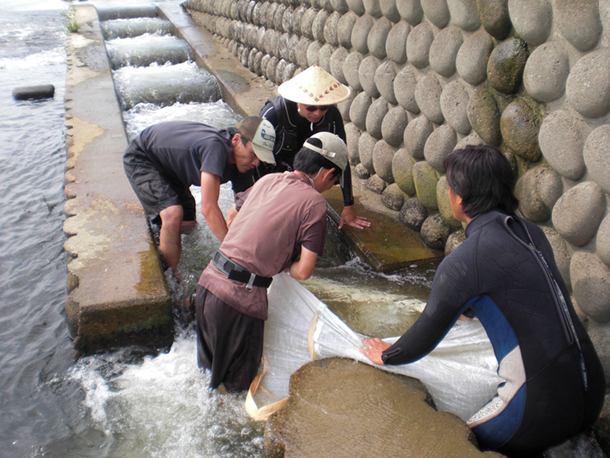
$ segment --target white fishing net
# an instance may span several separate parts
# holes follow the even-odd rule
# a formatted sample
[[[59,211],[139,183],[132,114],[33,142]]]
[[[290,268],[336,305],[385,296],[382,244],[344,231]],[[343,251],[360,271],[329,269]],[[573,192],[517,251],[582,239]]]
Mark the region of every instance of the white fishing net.
[[[307,289],[287,274],[282,273],[275,276],[269,291],[269,318],[265,325],[264,360],[265,373],[253,382],[246,403],[247,412],[256,420],[264,420],[272,413],[283,406],[288,395],[290,375],[305,364],[315,359],[331,357],[346,357],[374,366],[389,372],[410,376],[418,379],[426,386],[434,400],[438,409],[454,413],[466,421],[496,393],[497,385],[505,381],[497,375],[497,362],[485,330],[478,320],[458,321],[434,351],[420,360],[411,364],[379,366],[373,363],[359,351],[362,336],[354,332]],[[384,339],[391,343],[397,340],[398,336]]]

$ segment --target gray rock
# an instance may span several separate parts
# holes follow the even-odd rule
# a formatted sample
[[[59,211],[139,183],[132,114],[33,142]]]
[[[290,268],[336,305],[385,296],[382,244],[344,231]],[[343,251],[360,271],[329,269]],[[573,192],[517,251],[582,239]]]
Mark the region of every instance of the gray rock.
[[[396,77],[396,65],[390,60],[384,60],[375,71],[374,79],[375,85],[382,97],[388,102],[394,105],[398,104],[394,91],[394,81]]]
[[[445,172],[443,163],[445,159],[454,148],[457,142],[457,137],[455,131],[447,124],[443,124],[443,125],[435,129],[428,138],[424,147],[424,156],[429,165],[441,173]]]
[[[362,134],[362,130],[357,127],[357,126],[350,122],[345,125],[346,138],[346,142],[350,164],[355,165],[359,164],[360,160],[358,147],[359,139]]]
[[[413,174],[417,197],[422,204],[429,210],[438,210],[438,205],[436,197],[436,185],[441,175],[425,161],[420,161],[415,164],[413,168]]]
[[[550,102],[559,98],[564,94],[566,82],[569,72],[569,63],[568,56],[561,43],[557,41],[553,41],[544,43],[535,50],[528,59],[524,71],[523,80],[525,87],[528,92],[535,100],[543,102]]]
[[[274,22],[275,14],[279,5],[278,3],[271,3],[268,8],[266,12],[266,14],[265,21],[263,25],[268,28],[273,28],[274,26]]]
[[[367,44],[369,33],[375,22],[375,20],[370,14],[365,14],[358,18],[352,29],[351,42],[354,49],[364,55],[369,54],[368,43]]]
[[[374,137],[378,139],[382,139],[382,132],[381,128],[382,124],[384,118],[388,112],[388,105],[384,98],[380,97],[372,103],[367,114],[366,119],[366,129],[369,134]]]
[[[291,29],[292,27],[292,32],[300,36],[303,34],[301,28],[301,24],[304,14],[307,9],[303,4],[293,11],[292,18],[292,22]],[[257,6],[261,3],[256,2]]]
[[[554,11],[557,25],[562,35],[575,47],[581,51],[587,51],[595,47],[601,37],[602,27],[597,0],[580,0],[576,2],[572,0],[556,0],[554,6]]]
[[[407,61],[406,48],[406,43],[411,27],[406,21],[400,21],[394,25],[388,35],[386,43],[386,53],[388,58],[399,64],[403,64]]]
[[[350,111],[349,115],[350,119],[358,128],[362,130],[366,130],[366,117],[369,109],[372,102],[372,98],[365,92],[362,92],[356,96],[350,107]]]
[[[469,135],[461,139],[455,146],[454,150],[463,149],[469,146],[485,145],[485,143],[477,133],[474,132]]]
[[[554,206],[552,213],[552,221],[555,228],[560,235],[569,242],[577,246],[582,246],[588,243],[595,234],[604,214],[606,203],[605,195],[597,185],[590,181],[578,184],[563,194]]]
[[[344,101],[337,104],[337,108],[338,108],[345,124],[351,121],[349,114],[351,106],[357,95],[356,91],[350,91],[349,98]],[[332,56],[331,61],[332,63]]]
[[[515,195],[520,201],[519,208],[524,217],[535,222],[544,222],[550,219],[553,207],[561,195],[563,190],[563,185],[560,177],[552,168],[543,165],[529,170],[520,177],[515,188]]]
[[[581,310],[588,316],[599,323],[606,323],[610,321],[610,268],[599,259],[595,254],[586,252],[575,252],[572,257],[570,268],[570,274],[575,298]]]
[[[457,249],[466,239],[465,230],[459,230],[450,234],[445,245],[444,255],[447,256]]]
[[[368,180],[369,177],[370,179],[370,171],[360,163],[354,168],[354,173],[355,173],[357,177],[363,180]]]
[[[610,151],[608,147],[610,144],[610,125],[606,124],[596,128],[590,133],[585,142],[584,149],[584,160],[589,173],[589,179],[593,181],[606,193],[610,193],[610,175],[608,167],[610,163]]]
[[[384,17],[380,17],[375,22],[369,33],[367,40],[367,46],[371,54],[380,59],[385,59],[386,55],[386,42],[393,25],[391,21]]]
[[[546,0],[541,0],[533,2],[530,0],[508,0],[508,7],[510,18],[517,34],[528,43],[532,45],[537,46],[545,42],[550,32],[552,24],[552,7],[550,1]]]
[[[422,69],[429,65],[429,53],[434,37],[431,26],[426,22],[422,22],[413,28],[407,39],[406,50],[408,62],[417,68]]]
[[[359,73],[359,68],[362,61],[364,57],[358,52],[355,51],[348,54],[343,62],[343,74],[348,84],[353,91],[358,92],[362,91],[362,86],[360,82]]]
[[[379,18],[382,14],[379,0],[363,0],[364,6],[366,13],[376,18]]]
[[[437,27],[441,29],[445,27],[448,23],[451,17],[450,16],[449,8],[448,8],[446,0],[421,0],[421,5],[425,15],[429,21]]]
[[[606,265],[610,266],[610,215],[607,215],[602,221],[597,232],[596,245],[596,254]]]
[[[566,286],[570,292],[572,288],[570,276],[570,266],[571,256],[569,252],[565,241],[553,228],[546,226],[542,226],[541,228],[545,234],[552,248],[556,264]]]
[[[499,146],[501,139],[500,120],[501,114],[496,101],[491,91],[488,87],[483,86],[473,94],[469,101],[468,110],[468,118],[472,127],[483,141]]]
[[[328,11],[324,10],[319,10],[312,24],[312,29],[313,39],[321,43],[325,43],[325,28],[326,22],[329,17]]]
[[[307,52],[307,60],[308,64],[307,67],[314,65],[319,65],[319,57],[320,51],[323,45],[317,41],[312,41],[308,47]]]
[[[268,62],[266,67],[265,68],[265,76],[274,83],[277,84],[276,75],[276,70],[279,60],[276,56],[272,56],[270,60]]]
[[[372,97],[376,98],[380,96],[380,93],[375,83],[375,74],[381,62],[376,57],[369,55],[362,60],[359,69],[359,79],[364,91]]]
[[[408,123],[408,118],[404,109],[400,106],[396,106],[389,109],[389,110],[383,120],[381,128],[382,132],[382,138],[389,144],[395,147],[400,146],[403,141],[404,131]]]
[[[416,114],[421,113],[415,98],[415,93],[417,85],[417,80],[416,73],[413,66],[407,64],[396,76],[394,83],[394,93],[399,104],[404,108],[412,113]]]
[[[384,141],[383,140],[376,142],[373,152],[373,166],[376,174],[388,184],[394,183],[394,179],[392,173],[392,163],[394,156],[396,150]]]
[[[493,38],[484,30],[479,30],[466,39],[458,51],[456,58],[456,68],[461,78],[471,85],[476,86],[482,83],[487,78],[487,64],[493,48]]]
[[[507,94],[511,94],[517,91],[521,83],[523,71],[528,56],[527,45],[524,41],[517,38],[510,38],[497,46],[490,55],[487,68],[487,77],[492,87],[501,92]]]
[[[396,6],[402,18],[414,27],[420,23],[423,18],[423,10],[421,6],[420,0],[396,0]]]
[[[532,162],[536,162],[540,159],[541,155],[538,143],[538,136],[540,120],[536,111],[530,106],[535,102],[519,97],[515,101],[511,102],[501,115],[500,125],[502,136],[507,145],[519,156],[528,161]]]
[[[440,103],[442,114],[449,125],[459,133],[466,136],[471,130],[471,126],[468,117],[467,109],[469,101],[469,97],[463,85],[458,79],[448,84],[444,87],[440,98]]]
[[[382,178],[377,175],[372,175],[367,181],[366,186],[368,189],[376,193],[381,195],[387,186],[387,184]]]
[[[508,9],[508,0],[487,0],[478,2],[481,20],[483,26],[486,31],[495,38],[499,40],[505,39],[511,31],[512,27]]]
[[[424,147],[429,136],[433,131],[433,124],[424,116],[419,116],[410,122],[407,126],[404,133],[404,142],[405,148],[414,159],[419,160],[424,159]]]
[[[456,26],[450,26],[445,28],[437,34],[430,48],[429,57],[430,65],[434,71],[445,77],[450,77],[456,72],[456,57],[459,50],[462,45],[463,41],[462,31]]]
[[[568,178],[575,181],[579,180],[583,175],[585,171],[585,164],[583,155],[584,141],[584,127],[583,122],[564,110],[557,110],[550,113],[543,121],[540,127],[538,138],[540,148],[545,158],[555,171]],[[609,143],[604,143],[603,150],[606,150],[605,146]],[[610,138],[604,139],[607,142]]]
[[[418,199],[416,197],[406,200],[401,209],[399,215],[399,220],[403,225],[412,230],[418,232],[420,231],[421,227],[428,216],[428,212]]]
[[[479,14],[477,7],[477,0],[447,0],[447,4],[449,9],[453,25],[454,24],[466,31],[476,31],[481,25]]]
[[[352,48],[352,40],[351,42],[352,31],[359,17],[353,12],[351,11],[347,13],[342,15],[339,21],[337,28],[337,34],[338,40],[340,45],[348,49]]]
[[[312,28],[314,20],[315,20],[318,13],[318,10],[314,8],[310,8],[304,12],[302,17],[301,24],[301,31],[304,36],[312,40],[314,39]]]
[[[342,83],[347,85],[348,81],[344,74],[343,69],[343,64],[349,53],[346,49],[342,47],[338,47],[332,54],[330,60],[330,73],[338,80]]]
[[[416,101],[422,113],[431,121],[437,124],[443,123],[444,119],[440,105],[440,97],[442,92],[442,88],[437,76],[434,73],[430,72],[418,83],[415,92]]]
[[[400,211],[404,203],[405,195],[400,189],[396,183],[392,183],[382,192],[382,203],[388,208],[396,211]]]
[[[299,41],[296,46],[295,52],[295,56],[296,62],[298,66],[304,69],[308,68],[309,64],[307,55],[309,47],[313,42],[306,37],[302,37]]]
[[[375,174],[375,170],[373,164],[373,151],[376,144],[378,140],[373,137],[367,132],[362,132],[358,142],[358,147],[360,162],[371,174]]]
[[[396,185],[400,188],[402,192],[410,196],[414,196],[416,192],[413,177],[413,167],[417,161],[403,148],[400,148],[394,155],[392,163],[392,172]]]
[[[359,16],[361,16],[365,14],[365,10],[363,0],[346,0],[347,3],[349,7],[349,9]]]
[[[327,43],[320,48],[318,59],[318,65],[322,68],[329,73],[331,73],[330,63],[331,57],[335,50],[333,46]]]
[[[420,232],[420,237],[422,241],[428,248],[439,251],[443,251],[447,240],[451,232],[451,228],[445,221],[439,213],[436,213],[428,216],[422,225]]]
[[[463,225],[454,218],[452,209],[448,195],[449,186],[447,181],[446,176],[442,176],[439,180],[437,184],[436,190],[437,194],[437,201],[440,215],[449,226],[454,230],[459,228]]]
[[[324,30],[324,40],[332,45],[336,47],[340,45],[338,37],[338,26],[341,16],[338,12],[333,12],[327,19],[325,23]]]
[[[568,104],[584,116],[590,118],[596,118],[605,115],[610,109],[610,49],[604,48],[592,52],[581,58],[573,67],[567,79],[566,90]]]
[[[396,4],[396,0],[379,0],[381,11],[384,17],[393,22],[393,23],[397,23],[401,20],[401,16],[399,12]]]
[[[286,32],[288,31],[283,29],[283,22],[284,16],[287,10],[287,6],[283,4],[278,4],[278,6],[274,15],[273,22],[275,29],[281,32]]]
[[[330,0],[330,3],[333,10],[336,11],[341,14],[344,14],[348,12],[349,8],[348,4],[347,4],[346,0]]]

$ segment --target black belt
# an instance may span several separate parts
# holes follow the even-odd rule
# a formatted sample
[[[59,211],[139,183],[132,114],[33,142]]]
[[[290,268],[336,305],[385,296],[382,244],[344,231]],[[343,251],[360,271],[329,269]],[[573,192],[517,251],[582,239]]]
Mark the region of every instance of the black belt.
[[[268,288],[273,279],[271,278],[259,276],[249,272],[234,262],[219,251],[214,254],[213,262],[217,269],[226,274],[229,279],[238,281],[246,284],[246,288],[250,291],[253,286]]]

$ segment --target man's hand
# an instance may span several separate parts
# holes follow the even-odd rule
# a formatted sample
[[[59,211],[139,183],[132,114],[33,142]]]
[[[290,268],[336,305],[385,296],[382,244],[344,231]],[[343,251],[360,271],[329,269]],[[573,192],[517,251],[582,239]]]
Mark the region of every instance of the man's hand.
[[[341,221],[338,228],[340,229],[346,224],[351,227],[358,229],[363,229],[367,228],[371,226],[371,224],[366,218],[357,216],[353,205],[349,206],[345,206],[342,212],[341,217]]]
[[[220,192],[220,177],[206,172],[201,172],[201,210],[208,226],[221,243],[228,231],[225,219],[218,205],[218,200]]]
[[[362,341],[363,346],[358,349],[373,362],[380,365],[384,364],[381,358],[382,354],[387,348],[391,347],[391,344],[385,342],[378,338],[363,338]]]

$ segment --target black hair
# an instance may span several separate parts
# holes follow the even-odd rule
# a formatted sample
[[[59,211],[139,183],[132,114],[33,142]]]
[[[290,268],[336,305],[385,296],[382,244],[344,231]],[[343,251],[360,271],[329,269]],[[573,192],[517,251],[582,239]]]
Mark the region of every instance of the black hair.
[[[310,149],[308,149],[306,145],[296,154],[293,165],[295,170],[303,172],[309,175],[316,174],[321,168],[328,169],[334,168],[333,177],[339,176],[342,172],[341,168],[317,152]],[[317,138],[310,138],[306,141],[316,147],[322,147],[323,145],[321,140]]]
[[[247,142],[252,140],[247,138],[236,129],[238,128],[233,127],[229,127],[226,129],[232,139],[236,134],[240,134],[241,140],[243,146],[246,146]]]
[[[515,175],[509,161],[500,150],[491,145],[478,145],[476,146],[468,146],[463,149],[455,150],[448,155],[444,161],[444,167],[448,184],[452,191],[462,198],[462,210],[470,219],[494,209],[512,215],[518,207],[519,202],[513,193],[515,182]]]

